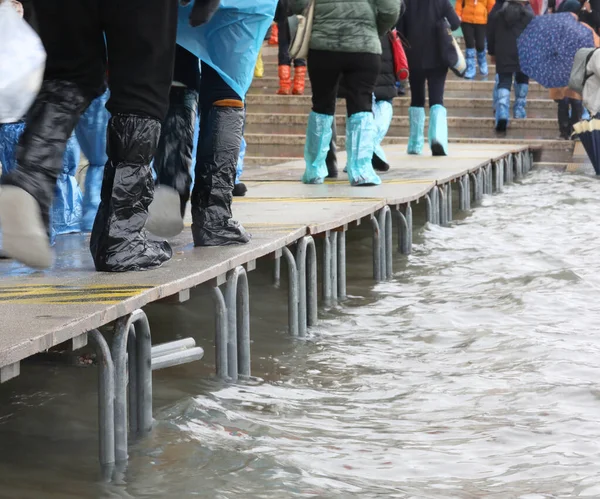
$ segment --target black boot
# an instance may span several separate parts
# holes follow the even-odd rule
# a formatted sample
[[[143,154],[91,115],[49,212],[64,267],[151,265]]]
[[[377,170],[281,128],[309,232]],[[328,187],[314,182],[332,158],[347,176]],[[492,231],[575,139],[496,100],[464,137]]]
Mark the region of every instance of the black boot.
[[[74,83],[58,80],[46,80],[27,115],[25,128],[17,149],[17,168],[11,172],[2,176],[1,182],[3,186],[0,196],[0,221],[3,231],[3,251],[8,255],[32,267],[45,268],[51,265],[52,257],[48,236],[50,221],[50,209],[58,176],[62,171],[66,143],[81,115],[90,102]]]
[[[382,172],[386,172],[390,169],[390,165],[377,156],[378,155],[374,153],[372,157],[372,165],[375,170]]]
[[[189,199],[192,180],[190,172],[192,161],[194,135],[198,106],[198,92],[184,87],[172,87],[170,93],[170,103],[167,115],[162,124],[160,138],[154,161],[154,168],[157,174],[157,185],[174,189],[179,194],[179,204],[175,206],[175,195],[170,190],[158,189],[149,211],[149,217],[146,227],[150,232],[163,237],[174,237],[183,230],[183,218],[185,214],[186,205]]]
[[[97,271],[117,272],[145,270],[159,267],[171,258],[173,252],[167,242],[148,240],[144,228],[148,215],[148,208],[153,198],[154,186],[150,164],[158,143],[161,127],[160,122],[154,119],[130,115],[116,115],[110,119],[107,132],[107,147],[108,161],[105,167],[101,196],[101,202],[91,235],[90,247]]]
[[[202,112],[195,176],[195,182],[192,194],[192,232],[195,246],[216,246],[247,243],[251,237],[240,224],[232,219],[231,205],[238,158],[243,131],[244,115],[244,107],[224,107],[212,106]]]
[[[563,99],[558,102],[558,120],[560,135],[560,137],[566,140],[570,140],[571,132],[570,114],[569,107],[569,99]]]
[[[327,178],[338,178],[337,157],[337,146],[336,142],[337,136],[337,132],[335,120],[334,119],[332,127],[332,136],[329,150],[326,157],[326,164],[328,172]]]

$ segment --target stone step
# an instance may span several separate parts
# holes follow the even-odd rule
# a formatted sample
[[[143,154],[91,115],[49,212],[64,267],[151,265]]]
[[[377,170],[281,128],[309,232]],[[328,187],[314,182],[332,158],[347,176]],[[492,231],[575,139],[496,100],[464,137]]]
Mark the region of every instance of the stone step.
[[[308,114],[279,114],[247,113],[245,128],[248,133],[265,134],[296,134],[300,135],[305,132],[308,121]],[[558,127],[556,119],[537,118],[529,118],[525,120],[511,120],[505,136],[509,138],[552,139],[558,137]],[[497,135],[494,129],[495,123],[493,118],[457,117],[448,117],[449,135],[454,137],[495,138]],[[408,135],[409,121],[407,116],[394,116],[387,136],[392,137],[404,136]],[[345,134],[345,125],[346,119],[344,115],[337,115],[336,120],[339,135]],[[426,119],[426,134],[427,132],[427,121]]]
[[[272,114],[276,113],[297,114],[308,114],[312,108],[311,96],[285,96],[252,94],[247,97],[247,112]],[[489,117],[493,116],[491,95],[489,98],[459,98],[449,97],[445,99],[444,104],[450,117]],[[533,98],[528,100],[527,112],[529,118],[542,118],[555,119],[557,113],[555,104],[549,99],[537,99]],[[395,115],[407,116],[410,105],[410,100],[407,96],[393,100]],[[337,104],[336,112],[341,115],[346,113],[346,100],[340,99]]]
[[[483,80],[482,79],[476,80],[454,79],[447,80],[446,85],[446,91],[450,90],[471,91],[492,91],[495,83],[493,77]],[[251,90],[256,89],[271,88],[275,90],[279,87],[279,79],[274,76],[266,76],[262,78],[255,78],[252,83]],[[537,82],[532,82],[529,87],[531,93],[541,93],[548,94],[548,90],[543,87]],[[306,84],[307,94],[310,94],[310,82],[307,77]]]
[[[290,158],[302,158],[304,153],[305,135],[263,134],[246,133],[245,138],[248,145],[246,158],[255,158],[262,157],[269,158],[268,164],[278,164],[275,158],[279,158],[282,162]],[[467,137],[463,138],[451,137],[450,144],[470,143],[483,144],[487,143],[494,144],[520,144],[542,147],[540,161],[557,162],[570,162],[575,144],[571,141],[546,139],[524,139],[500,137],[493,139],[480,139]],[[408,140],[407,136],[397,137],[385,137],[383,144],[405,144]],[[345,137],[339,136],[337,143],[339,148],[345,148]],[[258,159],[251,159],[254,164],[261,163]]]

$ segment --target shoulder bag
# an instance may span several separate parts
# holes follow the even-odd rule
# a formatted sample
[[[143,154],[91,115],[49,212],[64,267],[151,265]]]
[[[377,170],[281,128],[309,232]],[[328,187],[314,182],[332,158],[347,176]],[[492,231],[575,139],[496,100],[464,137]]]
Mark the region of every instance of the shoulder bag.
[[[297,16],[298,22],[295,32],[292,37],[289,52],[291,59],[307,59],[312,31],[315,5],[315,0],[309,0],[308,6],[302,15]]]

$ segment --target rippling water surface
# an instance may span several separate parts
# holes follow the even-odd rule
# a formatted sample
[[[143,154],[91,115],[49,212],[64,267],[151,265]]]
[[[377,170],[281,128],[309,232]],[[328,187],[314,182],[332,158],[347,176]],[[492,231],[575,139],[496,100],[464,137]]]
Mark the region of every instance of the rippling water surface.
[[[96,482],[95,370],[30,366],[16,382],[0,387],[0,497],[124,497],[289,498],[298,497],[500,498],[600,497],[600,256],[599,252],[600,182],[592,177],[536,172],[520,185],[507,187],[504,194],[485,199],[482,206],[449,228],[427,227],[418,232],[412,257],[396,259],[394,280],[372,288],[368,279],[370,242],[363,237],[349,243],[349,301],[326,312],[308,340],[295,343],[285,335],[285,294],[269,287],[267,272],[252,274],[253,373],[261,379],[251,383],[228,386],[210,380],[211,365],[190,365],[155,374],[155,432],[131,447],[131,464],[121,484],[102,485]],[[211,359],[209,310],[199,306],[150,309],[151,319],[170,338],[172,332],[195,334]]]

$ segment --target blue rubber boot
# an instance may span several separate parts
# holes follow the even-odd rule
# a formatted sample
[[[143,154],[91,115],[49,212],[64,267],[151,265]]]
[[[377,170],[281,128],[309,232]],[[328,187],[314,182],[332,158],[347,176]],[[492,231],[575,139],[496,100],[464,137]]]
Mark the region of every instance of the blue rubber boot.
[[[360,186],[379,185],[381,180],[375,172],[372,165],[372,160],[376,133],[373,114],[370,112],[361,112],[348,117],[346,123],[346,141],[347,163],[347,172],[351,186]]]
[[[409,141],[407,151],[408,154],[415,155],[421,154],[424,146],[424,136],[425,116],[425,112],[424,108],[410,107],[409,110],[409,126],[410,124]]]
[[[16,168],[16,150],[18,142],[25,128],[25,124],[22,120],[18,122],[12,123],[0,124],[0,163],[2,163],[2,173],[5,175]]]
[[[479,67],[479,71],[482,76],[488,76],[489,72],[488,70],[488,66],[486,54],[486,50],[482,52],[478,52],[477,55],[477,62]]]
[[[321,114],[311,111],[309,116],[304,153],[306,168],[301,181],[306,184],[319,184],[323,183],[328,174],[326,163],[326,159],[330,148],[330,143],[332,135],[332,127],[334,116]]]
[[[498,74],[496,74],[495,81],[493,89],[493,101],[492,110],[494,115],[495,115],[498,97],[498,90],[499,78]]]
[[[496,113],[495,117],[496,121],[496,131],[501,132],[505,132],[507,128],[509,120],[510,98],[510,90],[502,88],[503,89],[498,89],[498,97],[496,107]]]
[[[433,105],[430,110],[429,131],[428,135],[430,146],[433,156],[444,156],[448,154],[448,136],[447,113],[446,108],[440,105]]]
[[[526,109],[528,90],[529,84],[515,84],[515,101],[513,111],[513,115],[515,119],[525,119],[527,116]]]
[[[467,79],[474,79],[476,75],[476,54],[477,54],[475,49],[466,49],[466,54],[465,58],[467,67],[464,77]]]

